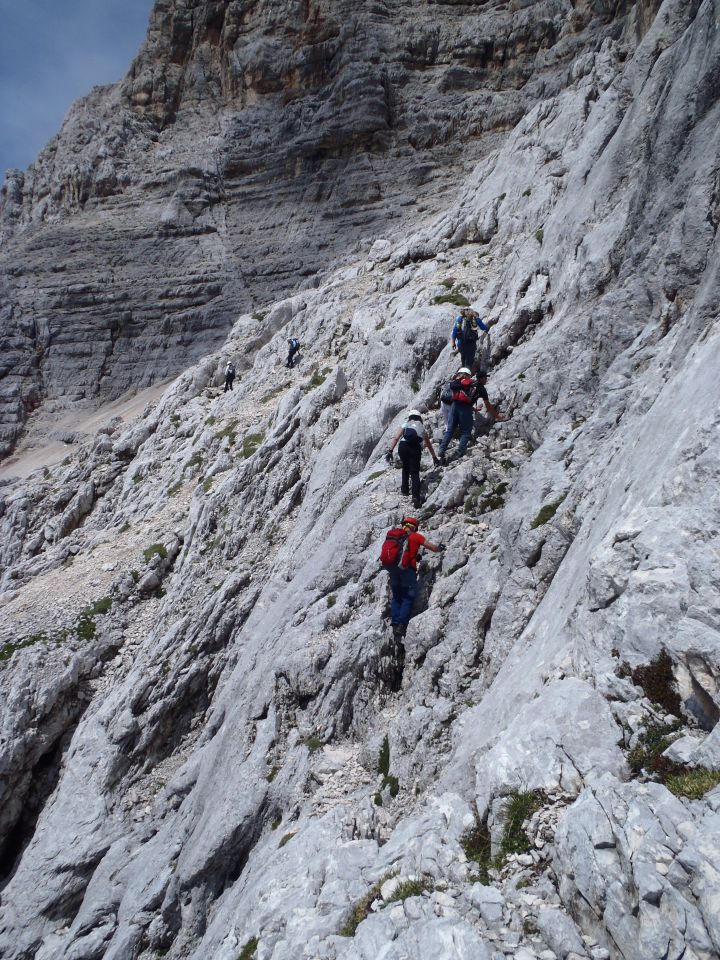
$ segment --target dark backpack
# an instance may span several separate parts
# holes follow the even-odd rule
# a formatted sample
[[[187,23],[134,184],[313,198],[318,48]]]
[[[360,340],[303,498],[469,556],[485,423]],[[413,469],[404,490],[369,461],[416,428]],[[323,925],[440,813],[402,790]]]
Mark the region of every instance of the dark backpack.
[[[461,334],[463,342],[468,342],[477,341],[478,337],[478,329],[474,319],[464,316],[461,327]]]
[[[229,364],[227,370],[227,375],[234,377],[235,375],[235,368],[233,364]]]
[[[392,528],[386,533],[386,538],[381,548],[379,560],[383,567],[395,567],[400,566],[408,539],[409,535],[408,531],[402,528]]]
[[[289,339],[289,344],[292,351],[297,351],[300,346],[300,341],[294,338]]]
[[[411,425],[403,427],[403,434],[402,436],[403,440],[415,446],[420,446],[422,442],[421,438]]]
[[[454,402],[473,404],[475,397],[475,382],[472,378],[464,377],[461,379],[452,381],[450,385],[453,391],[452,396]]]
[[[447,404],[451,404],[453,401],[453,392],[452,381],[444,386],[440,394],[440,402]]]

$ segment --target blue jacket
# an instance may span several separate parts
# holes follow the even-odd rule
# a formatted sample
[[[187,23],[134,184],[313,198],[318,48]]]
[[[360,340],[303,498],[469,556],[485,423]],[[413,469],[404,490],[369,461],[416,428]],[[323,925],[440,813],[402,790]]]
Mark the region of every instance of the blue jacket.
[[[464,318],[461,315],[455,318],[455,325],[451,337],[452,340],[459,344],[462,343],[462,323]],[[473,317],[472,321],[478,329],[478,337],[480,334],[480,330],[486,330],[490,328],[478,318],[476,321]]]
[[[455,321],[451,336],[450,338],[458,344],[462,344],[462,339],[461,332],[463,320],[464,319],[460,314]],[[478,336],[480,330],[485,331],[489,328],[483,321],[479,319],[472,321],[478,329]]]

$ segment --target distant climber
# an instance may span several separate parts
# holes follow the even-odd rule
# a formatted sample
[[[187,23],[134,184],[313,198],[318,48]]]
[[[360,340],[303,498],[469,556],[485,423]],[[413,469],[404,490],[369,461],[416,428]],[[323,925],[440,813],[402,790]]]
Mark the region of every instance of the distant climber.
[[[236,373],[234,364],[230,361],[228,361],[225,371],[224,393],[233,389],[233,383]]]
[[[294,362],[295,354],[300,350],[300,341],[296,338],[292,337],[287,340],[289,348],[286,366],[291,369],[294,367]]]
[[[466,366],[459,370],[456,379],[449,384],[452,394],[452,405],[449,423],[439,449],[439,458],[441,465],[446,463],[445,454],[456,428],[460,427],[460,439],[457,452],[458,458],[463,456],[471,436],[473,427],[473,413],[474,405],[478,399],[482,399],[486,408],[495,421],[507,420],[490,402],[484,385],[487,380],[487,372],[479,371],[476,379]]]
[[[392,463],[395,446],[398,445],[398,453],[402,463],[401,494],[408,496],[412,492],[412,498],[413,506],[418,507],[422,505],[420,470],[423,443],[430,453],[435,464],[439,462],[429,436],[426,431],[419,411],[413,409],[409,411],[406,421],[396,434],[386,455],[387,462]]]
[[[417,561],[419,550],[424,547],[434,552],[445,551],[445,544],[433,544],[417,531],[419,526],[417,519],[407,515],[401,522],[401,527],[389,529],[381,549],[380,561],[384,569],[388,572],[392,594],[391,605],[391,619],[394,638],[398,641],[404,637],[411,616],[413,604],[417,593]]]
[[[456,319],[452,331],[451,338],[453,349],[460,352],[461,362],[464,367],[472,368],[474,362],[480,331],[488,331],[490,324],[486,325],[480,318],[477,312],[469,308],[463,308]]]

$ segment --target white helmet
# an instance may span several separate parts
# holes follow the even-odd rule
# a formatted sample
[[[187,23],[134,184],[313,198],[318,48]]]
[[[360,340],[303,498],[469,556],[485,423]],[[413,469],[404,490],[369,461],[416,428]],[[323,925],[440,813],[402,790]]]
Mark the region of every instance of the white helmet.
[[[408,413],[407,415],[408,419],[414,416],[417,417],[421,418],[421,412],[416,409],[411,409]]]
[[[470,376],[472,375],[472,371],[468,368],[466,367],[462,367],[458,370],[458,374],[464,374]]]

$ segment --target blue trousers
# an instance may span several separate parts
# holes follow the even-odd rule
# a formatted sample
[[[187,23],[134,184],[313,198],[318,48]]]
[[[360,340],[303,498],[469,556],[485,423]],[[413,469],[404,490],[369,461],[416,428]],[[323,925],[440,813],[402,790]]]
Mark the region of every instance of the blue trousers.
[[[398,567],[389,567],[388,571],[392,593],[391,608],[391,620],[393,624],[402,624],[406,626],[409,622],[413,605],[417,592],[417,575],[415,570],[411,568],[405,569]]]
[[[461,435],[458,450],[458,456],[462,456],[465,452],[473,429],[473,404],[453,402],[449,421],[446,432],[439,449],[439,456],[444,455],[455,431],[459,425]]]

